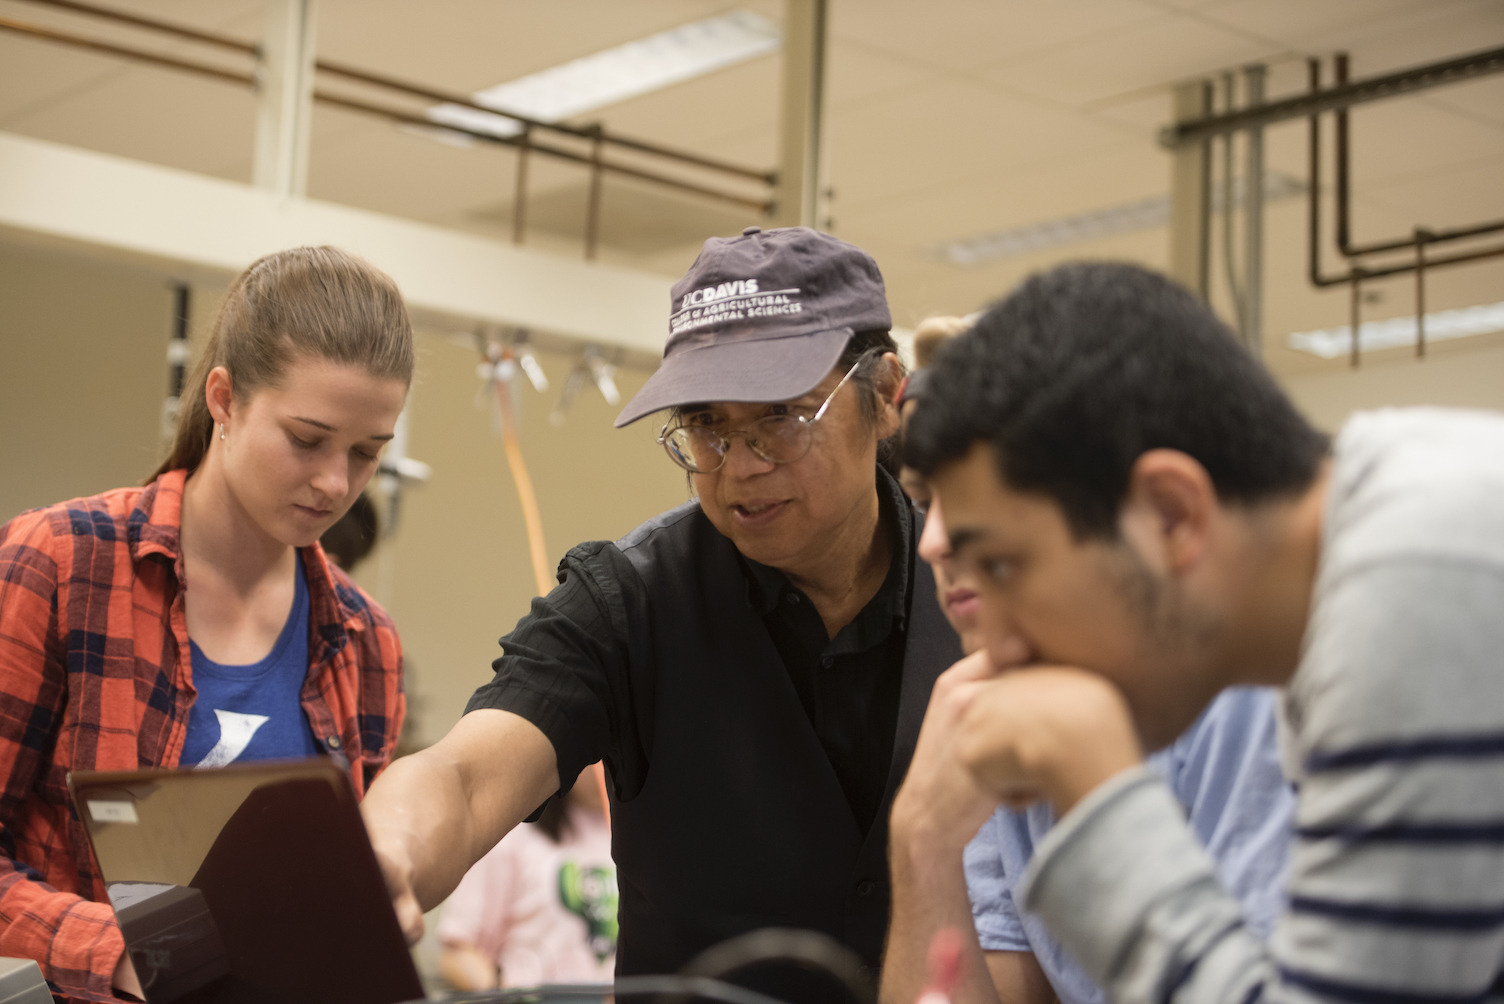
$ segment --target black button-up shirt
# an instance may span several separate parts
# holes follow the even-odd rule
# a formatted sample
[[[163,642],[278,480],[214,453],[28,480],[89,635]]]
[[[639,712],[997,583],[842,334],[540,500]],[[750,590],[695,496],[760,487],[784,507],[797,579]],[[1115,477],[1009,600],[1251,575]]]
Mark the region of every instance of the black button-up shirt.
[[[888,918],[887,829],[883,814],[910,759],[933,682],[962,653],[936,601],[934,580],[913,550],[922,525],[887,472],[876,473],[883,526],[893,544],[885,583],[851,623],[830,639],[809,601],[771,569],[755,569],[692,503],[660,515],[615,543],[600,541],[574,547],[560,564],[560,583],[504,640],[495,678],[472,697],[470,708],[499,708],[523,715],[550,738],[564,785],[588,763],[604,757],[611,774],[615,820],[613,844],[622,896],[618,970],[624,974],[675,971],[712,943],[766,926],[801,927],[824,932],[854,949],[870,967],[879,967]],[[830,992],[798,993],[809,974],[784,966],[777,977],[746,979],[786,1000],[829,1000]]]
[[[646,587],[619,550],[605,541],[572,548],[560,565],[561,584],[546,596],[534,600],[532,610],[502,642],[506,652],[492,664],[498,676],[478,690],[466,708],[499,707],[525,717],[547,735],[555,749],[560,779],[566,789],[585,766],[602,756],[599,737],[610,733],[612,750],[607,755],[618,790],[631,797],[645,776],[653,729],[648,690],[632,684],[630,665],[650,665],[654,659],[642,629],[648,607]],[[852,622],[830,640],[815,606],[779,571],[738,556],[747,579],[747,601],[762,617],[864,834],[882,801],[892,749],[904,655],[914,541],[908,500],[894,478],[879,468],[876,474],[881,523],[892,541],[890,567],[882,587]]]
[[[907,500],[891,477],[879,477],[878,490],[881,523],[890,536],[892,559],[880,589],[855,618],[831,638],[815,605],[778,570],[743,557],[742,562],[748,578],[748,600],[761,615],[864,835],[870,828],[884,797],[892,755],[906,640],[911,522],[906,516]]]

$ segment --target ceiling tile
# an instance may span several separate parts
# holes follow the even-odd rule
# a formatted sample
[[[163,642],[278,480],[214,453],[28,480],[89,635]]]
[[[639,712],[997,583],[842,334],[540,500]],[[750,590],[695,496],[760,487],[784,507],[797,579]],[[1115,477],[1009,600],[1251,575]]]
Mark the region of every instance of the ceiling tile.
[[[1169,185],[1169,156],[1151,146],[1120,142],[1116,145],[1096,151],[1092,157],[1066,157],[1019,171],[982,173],[964,181],[939,186],[899,199],[885,200],[838,213],[838,223],[843,233],[853,233],[858,240],[881,235],[903,234],[909,239],[908,253],[916,257],[930,244],[976,237],[996,231],[1112,207],[1165,193]]]
[[[174,73],[191,88],[205,80],[175,71],[151,68],[117,57],[18,34],[0,33],[0,128],[19,115],[44,108],[54,101],[78,97],[92,88],[110,85],[128,75],[141,72]],[[10,0],[0,0],[0,15],[28,25],[57,29],[76,36],[127,46],[247,73],[253,66],[248,56],[174,39],[58,9]],[[155,4],[136,1],[115,6],[171,22],[248,38],[236,29],[253,9],[257,23],[261,18],[258,0],[227,0],[201,5],[170,0]]]
[[[1159,6],[1166,9],[1181,11],[1208,11],[1237,1],[1235,0],[1152,0]]]
[[[1351,20],[1302,36],[1297,47],[1304,53],[1331,53],[1338,50],[1351,50],[1353,78],[1364,78],[1504,45],[1504,4],[1496,0],[1425,0],[1381,18],[1363,17],[1364,5]]]
[[[1462,115],[1504,128],[1504,75],[1497,74],[1490,77],[1438,88],[1428,92],[1422,100],[1429,104],[1448,109]]]
[[[1132,261],[1155,269],[1166,267],[1166,235],[1162,229],[1114,236],[1072,247],[961,269],[930,262],[906,260],[899,254],[886,254],[884,245],[869,247],[883,269],[894,310],[895,325],[911,326],[934,314],[964,314],[984,308],[1006,295],[1018,282],[1033,273],[1067,261],[1089,258]]]
[[[1120,126],[1137,133],[1146,139],[1157,136],[1159,129],[1169,122],[1172,114],[1171,96],[1169,87],[1157,87],[1145,92],[1136,92],[1130,96],[1089,104],[1086,109],[1094,118]]]
[[[1021,0],[948,0],[941,6],[909,0],[856,0],[831,5],[831,35],[937,68],[963,71],[1083,39],[1101,35],[1159,16],[1159,9],[1144,0],[1054,0],[1047,4]]]
[[[427,0],[419,5],[403,0],[322,0],[319,7],[318,43],[321,56],[452,89],[470,92],[504,82],[713,14],[707,4],[686,0],[622,3],[617,0],[561,0],[555,4],[523,0]]]
[[[688,245],[698,246],[709,236],[738,236],[746,226],[762,223],[759,213],[713,202],[627,178],[609,176],[602,183],[599,225],[599,242],[632,255],[651,256],[673,251]],[[588,180],[582,178],[571,184],[535,194],[527,203],[525,218],[529,233],[546,231],[572,240],[577,246],[584,247]],[[514,205],[509,192],[505,197],[466,214],[477,223],[490,226],[497,236],[511,234]]]
[[[703,150],[705,139],[740,132],[753,125],[773,132],[778,116],[777,98],[779,73],[777,57],[765,56],[604,108],[590,118],[602,122],[608,129],[631,137],[665,143],[689,150]],[[770,162],[746,166],[770,168]]]
[[[81,93],[132,72],[132,68],[105,56],[11,35],[0,35],[0,128],[11,128],[13,122],[28,115],[45,113],[47,109]]]
[[[1404,232],[1416,224],[1434,229],[1457,228],[1494,220],[1504,220],[1504,186],[1499,183],[1504,157],[1504,143],[1498,151],[1474,161],[1428,172],[1423,176],[1369,186],[1364,192],[1369,199],[1385,206],[1405,220]],[[1491,238],[1504,244],[1504,233]]]
[[[1504,131],[1470,117],[1412,99],[1400,98],[1361,106],[1350,113],[1352,173],[1354,186],[1424,175],[1455,164],[1469,162],[1481,157],[1504,157]]]
[[[1080,114],[1045,108],[1036,102],[1010,97],[983,85],[959,80],[940,80],[832,116],[830,131],[831,179],[842,205],[858,205],[874,199],[896,198],[993,171],[1006,171],[1111,145],[1121,140],[1117,131]]]
[[[1276,42],[1295,51],[1310,52],[1313,40],[1353,30],[1354,26],[1365,25],[1367,30],[1381,30],[1386,22],[1428,6],[1443,6],[1451,0],[1322,0],[1318,4],[1306,0],[1235,0],[1199,10],[1198,15],[1217,25]]]
[[[879,49],[852,42],[835,36],[831,41],[827,69],[826,92],[827,108],[834,113],[851,104],[900,91],[934,78],[939,71],[912,60],[899,57]]]
[[[198,78],[186,78],[172,71],[144,68],[108,77],[105,86],[89,86],[34,111],[9,118],[3,128],[22,134],[186,170],[217,174],[228,159],[249,161],[255,131],[255,103],[251,90],[237,85]]]
[[[245,37],[260,27],[266,7],[265,0],[111,0],[107,8],[208,31],[214,31]],[[98,37],[129,38],[138,41],[151,41],[162,37],[155,33],[98,19],[88,15],[16,0],[0,0],[0,15],[28,22],[52,25],[82,34],[86,32]]]
[[[983,78],[1040,98],[1075,106],[1158,85],[1162,85],[1278,54],[1278,48],[1184,14],[1163,14],[1158,17],[1022,59],[1000,63],[981,72]]]
[[[309,177],[309,196],[416,219],[431,219],[493,202],[512,193],[516,156],[509,148],[481,144],[463,150],[400,130],[388,123],[337,109],[316,108],[314,119],[315,134]],[[580,171],[565,171],[540,157],[536,159],[529,177],[539,187],[575,180]],[[320,141],[320,131],[337,133],[338,141]]]

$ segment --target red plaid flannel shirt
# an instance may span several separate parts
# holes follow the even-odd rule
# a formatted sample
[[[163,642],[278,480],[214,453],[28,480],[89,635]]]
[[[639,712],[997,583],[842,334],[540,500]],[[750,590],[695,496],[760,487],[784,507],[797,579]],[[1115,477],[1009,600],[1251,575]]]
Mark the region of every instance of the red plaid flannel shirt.
[[[0,956],[36,959],[56,992],[81,1000],[112,1000],[111,976],[124,948],[86,834],[69,801],[65,778],[69,771],[178,766],[195,697],[185,613],[180,522],[185,471],[174,471],[143,488],[124,489],[26,512],[0,527],[0,878]],[[390,618],[314,547],[303,549],[310,603],[310,666],[300,700],[315,735],[328,752],[348,761],[358,795],[386,765],[395,747],[405,709],[399,639]]]

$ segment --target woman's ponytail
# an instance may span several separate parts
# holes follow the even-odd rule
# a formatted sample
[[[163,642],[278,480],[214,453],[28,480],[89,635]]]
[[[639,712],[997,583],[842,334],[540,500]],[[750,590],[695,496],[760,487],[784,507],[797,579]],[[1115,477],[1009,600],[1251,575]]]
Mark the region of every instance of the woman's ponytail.
[[[223,366],[229,371],[235,396],[242,400],[262,386],[277,386],[294,356],[305,355],[363,368],[373,376],[410,383],[415,363],[411,321],[392,278],[358,257],[330,246],[297,248],[263,257],[240,274],[227,292],[211,333],[183,391],[176,431],[169,455],[147,482],[175,469],[196,470],[212,443],[214,421],[204,396],[208,377],[213,368]]]

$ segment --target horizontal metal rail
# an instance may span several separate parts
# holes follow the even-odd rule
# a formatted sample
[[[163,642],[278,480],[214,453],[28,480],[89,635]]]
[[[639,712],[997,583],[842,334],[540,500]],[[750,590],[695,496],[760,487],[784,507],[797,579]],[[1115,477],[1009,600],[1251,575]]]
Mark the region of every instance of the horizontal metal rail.
[[[1413,248],[1420,244],[1427,245],[1466,239],[1504,230],[1504,219],[1487,223],[1458,228],[1429,230],[1422,231],[1423,236],[1402,238],[1361,245],[1348,245],[1339,247],[1345,256],[1354,257]]]
[[[178,37],[188,40],[254,54],[258,52],[258,46],[234,38],[120,11],[99,7],[76,0],[27,0],[34,3],[73,11],[78,13]]]
[[[477,102],[468,96],[450,93],[319,59],[315,66],[319,71],[422,98],[460,106],[514,120],[523,126],[557,132],[581,139],[594,141],[597,133],[592,129],[542,121],[510,112],[500,111]],[[698,167],[736,175],[770,185],[774,184],[776,176],[773,172],[750,168],[609,133],[601,132],[600,138],[602,142],[643,153],[675,160]],[[32,2],[53,2],[53,0],[32,0]]]
[[[319,60],[314,64],[317,71],[428,100],[457,105],[518,122],[521,126],[550,131],[593,142],[597,139],[597,130],[545,121],[483,105],[466,95],[452,93],[326,60]],[[188,28],[168,22],[72,0],[25,0],[31,3],[52,7],[252,55],[259,55],[259,45],[229,36]],[[599,137],[602,142],[649,155],[675,160],[700,168],[734,175],[771,185],[776,182],[776,172],[751,168],[633,138],[602,132]]]
[[[1265,125],[1400,95],[1504,71],[1504,48],[1496,48],[1440,62],[1307,93],[1231,113],[1176,123],[1161,130],[1160,141],[1163,146],[1173,148],[1259,125]]]
[[[0,30],[54,42],[122,58],[253,87],[258,83],[255,75],[85,37],[51,28],[0,18]],[[396,122],[462,134],[487,143],[525,148],[530,151],[594,168],[598,162],[591,156],[550,145],[434,121],[422,115],[316,90],[312,96],[316,102],[376,116]],[[763,213],[771,211],[771,201],[721,190],[611,161],[600,160],[600,170],[687,192]],[[64,0],[45,0],[50,3],[60,3]],[[585,130],[585,136],[594,137],[591,132]]]
[[[1350,284],[1354,279],[1363,281],[1418,271],[1415,261],[1383,267],[1354,265],[1349,273],[1330,277],[1312,274],[1313,285],[1324,287]],[[1504,257],[1504,246],[1498,246],[1447,256],[1425,257],[1423,267],[1428,271],[1439,267],[1500,257]]]
[[[0,17],[0,30],[8,31],[140,62],[166,67],[252,86],[257,83],[253,74],[227,70],[217,67],[88,38],[70,33]]]
[[[535,140],[525,142],[522,136],[503,137],[490,133],[448,124],[437,124],[426,117],[316,90],[313,98],[317,102],[386,118],[395,122],[459,133],[485,142],[525,149],[591,167],[597,163],[591,156],[540,143]],[[629,166],[602,160],[599,165],[601,170],[683,190],[760,212],[771,211],[771,201],[734,194]]]

